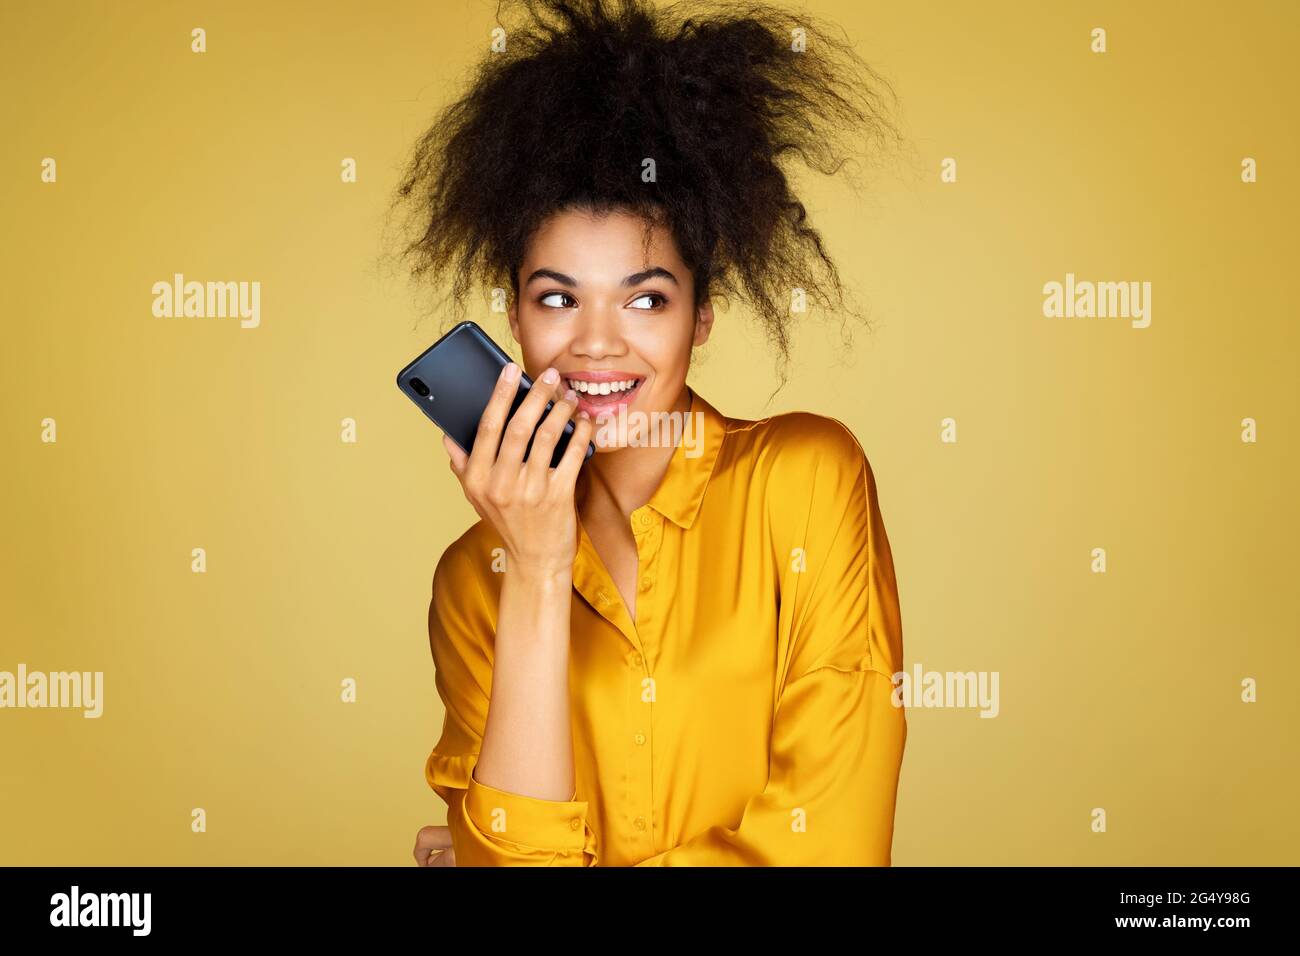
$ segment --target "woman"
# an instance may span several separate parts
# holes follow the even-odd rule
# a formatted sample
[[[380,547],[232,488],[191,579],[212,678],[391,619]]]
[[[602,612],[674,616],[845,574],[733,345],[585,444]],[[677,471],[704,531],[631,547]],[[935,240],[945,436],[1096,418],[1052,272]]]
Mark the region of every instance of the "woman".
[[[457,303],[476,279],[510,290],[508,325],[536,388],[505,424],[519,368],[507,366],[468,456],[444,437],[451,468],[481,519],[445,550],[434,573],[429,629],[437,689],[447,711],[442,735],[426,763],[426,779],[448,806],[448,825],[421,829],[414,854],[421,865],[888,865],[906,722],[892,698],[892,675],[902,669],[901,624],[893,566],[870,464],[851,431],[834,419],[799,411],[752,422],[727,417],[686,384],[693,350],[707,341],[714,321],[713,298],[726,291],[748,299],[784,358],[793,295],[829,304],[843,299],[836,271],[778,163],[789,152],[825,173],[840,168],[837,137],[848,130],[891,136],[868,67],[807,20],[759,5],[682,22],[673,8],[554,0],[529,4],[531,23],[505,33],[505,48],[486,59],[468,93],[424,137],[399,194],[420,216],[415,272],[438,274],[455,265]],[[558,468],[548,467],[556,439],[570,418],[578,430]],[[589,438],[599,453],[582,462]]]

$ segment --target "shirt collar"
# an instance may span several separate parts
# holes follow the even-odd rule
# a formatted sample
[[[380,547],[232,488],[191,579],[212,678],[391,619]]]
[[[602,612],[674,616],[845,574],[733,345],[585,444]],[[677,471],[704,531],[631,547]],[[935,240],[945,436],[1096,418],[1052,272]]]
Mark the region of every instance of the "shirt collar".
[[[681,434],[660,484],[646,505],[683,529],[689,529],[696,519],[727,432],[727,419],[690,388],[691,403]],[[625,603],[619,600],[611,578],[579,518],[578,525],[578,552],[574,565],[574,585],[592,607],[614,625],[636,647],[640,647],[634,623],[628,615]],[[580,481],[586,472],[579,472]]]
[[[727,430],[725,417],[701,396],[688,386],[692,401],[681,435],[660,485],[646,505],[684,529],[689,529],[697,516],[716,463]]]

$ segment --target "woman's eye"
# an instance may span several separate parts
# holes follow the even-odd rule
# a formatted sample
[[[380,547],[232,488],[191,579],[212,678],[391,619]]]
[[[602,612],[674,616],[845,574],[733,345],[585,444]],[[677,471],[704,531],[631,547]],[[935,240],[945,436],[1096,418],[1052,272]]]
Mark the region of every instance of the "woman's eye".
[[[656,308],[660,305],[666,302],[666,297],[657,293],[646,293],[633,300],[634,303],[645,299],[651,299],[658,300],[658,304],[653,304],[647,308]],[[637,308],[634,304],[633,308]]]
[[[547,301],[549,299],[553,299],[557,297],[567,299],[573,298],[564,292],[553,292],[544,295],[538,300],[541,304],[557,308],[565,308],[566,306],[561,304]]]

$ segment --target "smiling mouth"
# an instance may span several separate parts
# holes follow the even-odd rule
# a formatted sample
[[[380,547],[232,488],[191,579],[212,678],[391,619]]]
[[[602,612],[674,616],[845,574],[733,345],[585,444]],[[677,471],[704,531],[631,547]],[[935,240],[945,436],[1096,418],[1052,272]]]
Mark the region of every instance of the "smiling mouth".
[[[602,413],[606,414],[630,403],[634,399],[646,378],[640,376],[630,376],[619,380],[597,382],[582,378],[565,378],[566,385],[577,393],[578,407],[594,417]]]

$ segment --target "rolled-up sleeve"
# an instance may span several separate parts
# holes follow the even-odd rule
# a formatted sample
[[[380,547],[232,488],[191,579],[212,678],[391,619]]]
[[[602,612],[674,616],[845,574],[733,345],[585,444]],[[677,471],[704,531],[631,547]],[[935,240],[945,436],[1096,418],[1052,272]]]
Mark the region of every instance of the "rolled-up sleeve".
[[[901,699],[895,694],[894,675],[902,665],[902,628],[892,555],[877,500],[874,474],[855,436],[839,422],[817,415],[790,416],[786,467],[774,473],[767,495],[779,511],[777,545],[782,561],[794,554],[796,568],[782,585],[783,671],[770,740],[769,773],[765,787],[746,802],[738,824],[711,826],[674,847],[638,862],[637,866],[890,866],[896,798],[908,728]]]
[[[479,782],[474,775],[483,736],[490,697],[495,616],[467,558],[455,544],[445,552],[435,571],[429,615],[429,638],[435,669],[435,684],[446,711],[441,737],[426,761],[425,774],[430,787],[444,800],[457,866],[595,866],[597,859],[595,836],[588,821],[588,801],[551,801],[503,791]]]

